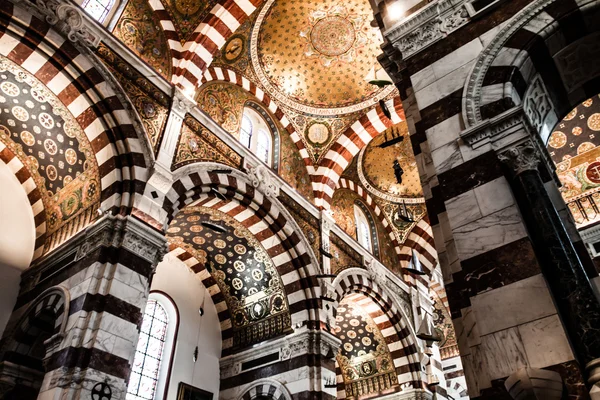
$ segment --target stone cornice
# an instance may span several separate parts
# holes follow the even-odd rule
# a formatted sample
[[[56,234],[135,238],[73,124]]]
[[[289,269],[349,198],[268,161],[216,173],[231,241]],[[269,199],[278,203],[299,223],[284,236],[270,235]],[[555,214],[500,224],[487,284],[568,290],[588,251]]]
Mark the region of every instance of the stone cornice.
[[[521,106],[517,106],[493,118],[481,122],[462,131],[459,135],[463,141],[474,149],[483,146],[487,144],[496,142],[512,134],[523,132],[530,133],[530,126],[526,116]]]
[[[423,50],[439,40],[445,37],[457,29],[468,23],[470,19],[469,14],[465,6],[466,0],[440,0],[440,1],[429,4],[384,32],[384,37],[398,50],[402,53],[402,57],[406,59]]]

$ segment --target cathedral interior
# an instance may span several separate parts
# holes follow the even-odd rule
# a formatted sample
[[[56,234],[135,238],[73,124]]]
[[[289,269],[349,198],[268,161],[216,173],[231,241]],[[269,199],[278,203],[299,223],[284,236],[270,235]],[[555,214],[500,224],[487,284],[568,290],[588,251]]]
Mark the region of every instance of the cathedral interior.
[[[600,400],[600,0],[0,0],[0,400],[290,400],[443,399]]]

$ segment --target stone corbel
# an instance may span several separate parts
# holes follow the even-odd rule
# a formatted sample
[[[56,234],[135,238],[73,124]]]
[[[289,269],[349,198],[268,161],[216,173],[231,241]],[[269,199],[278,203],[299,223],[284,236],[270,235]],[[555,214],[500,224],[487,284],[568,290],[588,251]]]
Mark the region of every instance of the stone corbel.
[[[265,164],[259,163],[255,165],[245,161],[244,164],[244,169],[246,170],[251,182],[252,186],[268,197],[277,198],[280,193],[281,184]]]
[[[73,42],[80,42],[91,47],[97,47],[101,39],[101,37],[89,28],[96,23],[85,16],[82,10],[78,7],[68,2],[55,0],[36,0],[34,6],[39,12],[45,16],[45,20],[59,31],[65,34],[68,39]]]
[[[173,91],[172,106],[171,111],[175,113],[183,119],[186,113],[189,113],[197,104],[188,94],[178,87],[174,87]]]

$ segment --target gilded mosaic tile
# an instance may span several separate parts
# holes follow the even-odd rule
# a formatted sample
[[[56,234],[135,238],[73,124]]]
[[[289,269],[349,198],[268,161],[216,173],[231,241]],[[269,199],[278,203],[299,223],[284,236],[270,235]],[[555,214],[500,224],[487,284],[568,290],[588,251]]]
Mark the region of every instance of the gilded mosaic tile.
[[[193,162],[208,161],[221,163],[240,169],[243,162],[241,156],[234,151],[207,128],[194,118],[188,115],[184,120],[180,137],[174,157],[172,169],[174,170],[182,166]]]
[[[112,33],[144,61],[146,62],[169,81],[171,77],[171,62],[172,58],[164,32],[160,26],[160,22],[154,14],[154,12],[146,0],[129,0]]]

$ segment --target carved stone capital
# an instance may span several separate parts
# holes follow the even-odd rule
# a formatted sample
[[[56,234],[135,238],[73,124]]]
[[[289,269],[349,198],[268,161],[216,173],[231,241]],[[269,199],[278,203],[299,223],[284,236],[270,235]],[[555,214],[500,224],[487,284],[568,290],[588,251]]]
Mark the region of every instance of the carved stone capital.
[[[253,187],[257,189],[268,197],[277,197],[279,196],[281,184],[269,170],[267,166],[260,164],[256,165],[246,164],[245,167]]]
[[[536,146],[531,140],[527,140],[527,141],[517,144],[509,148],[498,154],[499,160],[509,166],[513,172],[515,176],[530,170],[536,170],[541,158]]]
[[[94,23],[85,15],[81,9],[67,2],[55,0],[35,0],[35,7],[39,12],[45,16],[45,20],[59,31],[65,34],[68,39],[73,42],[80,42],[91,47],[96,47],[99,43],[101,38],[90,29],[90,25]]]
[[[187,95],[184,91],[177,87],[175,87],[173,91],[172,106],[172,112],[176,113],[179,117],[183,119],[186,113],[188,113],[196,106],[196,102]]]

